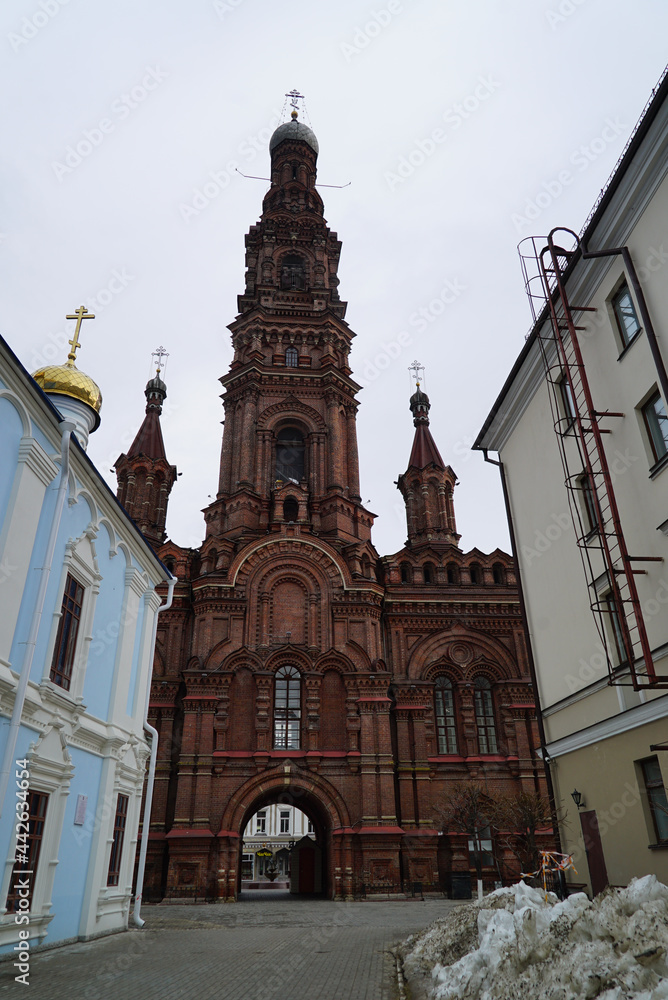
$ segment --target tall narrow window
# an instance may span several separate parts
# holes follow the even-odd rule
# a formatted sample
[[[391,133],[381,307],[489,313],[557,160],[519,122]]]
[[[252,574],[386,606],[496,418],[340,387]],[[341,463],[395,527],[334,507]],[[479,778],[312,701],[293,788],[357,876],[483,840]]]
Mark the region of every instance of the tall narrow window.
[[[619,331],[623,347],[628,345],[640,331],[640,326],[633,302],[629,290],[628,286],[625,282],[612,297],[612,305]]]
[[[472,563],[469,568],[470,578],[471,584],[478,585],[482,584],[482,571],[480,565],[476,563]]]
[[[292,347],[287,347],[285,354],[285,363],[287,367],[298,367],[298,352],[296,348]]]
[[[280,668],[276,673],[275,686],[274,715],[274,748],[289,749],[298,749],[300,744],[301,705],[300,696],[300,674],[294,666]]]
[[[641,762],[644,781],[649,803],[657,843],[668,843],[668,801],[659,762],[657,757],[652,757]]]
[[[564,430],[568,430],[574,423],[576,416],[575,402],[571,385],[569,379],[565,373],[558,383],[561,397],[562,404],[566,420],[566,425]]]
[[[256,815],[256,824],[255,833],[266,833],[266,810],[261,810]]]
[[[119,881],[122,854],[127,818],[129,797],[119,793],[114,821],[113,836],[107,881],[107,886],[117,886]]]
[[[280,834],[286,834],[290,832],[290,811],[280,811]]]
[[[456,725],[452,682],[447,678],[442,676],[437,678],[435,685],[435,707],[438,748],[438,754],[457,754]]]
[[[405,562],[400,563],[401,583],[410,583],[412,578],[412,571],[410,565]]]
[[[424,564],[423,569],[423,575],[424,583],[428,585],[433,585],[435,578],[435,566],[429,562]]]
[[[82,585],[68,573],[62,601],[61,617],[59,623],[50,675],[51,681],[68,691],[70,687],[72,670],[76,648],[76,644],[82,608],[84,589]]]
[[[276,448],[276,478],[286,482],[291,481],[297,484],[304,479],[304,453],[305,449],[303,436],[296,428],[285,428],[278,432]]]
[[[460,578],[459,567],[453,563],[449,563],[446,568],[447,576],[447,580],[449,584],[460,584]]]
[[[579,487],[582,493],[582,504],[584,511],[585,519],[585,527],[590,534],[598,530],[599,524],[597,505],[591,478],[586,472],[578,480]]]
[[[668,417],[663,399],[657,391],[642,408],[643,416],[654,458],[657,462],[668,454]]]
[[[475,682],[475,710],[479,749],[480,754],[494,754],[498,752],[491,685],[488,679],[484,677],[476,677]]]
[[[18,912],[20,899],[27,899],[30,909],[32,905],[32,898],[41,850],[48,799],[48,795],[28,789],[27,798],[27,836],[23,828],[23,820],[21,819],[15,855],[17,859],[12,872],[6,904],[6,908],[9,913]],[[24,895],[27,887],[28,895]],[[19,888],[23,892],[19,896]]]
[[[610,592],[603,597],[605,607],[607,611],[609,623],[609,628],[614,644],[616,655],[617,665],[624,664],[627,660],[625,649],[623,634],[617,604],[613,593]]]

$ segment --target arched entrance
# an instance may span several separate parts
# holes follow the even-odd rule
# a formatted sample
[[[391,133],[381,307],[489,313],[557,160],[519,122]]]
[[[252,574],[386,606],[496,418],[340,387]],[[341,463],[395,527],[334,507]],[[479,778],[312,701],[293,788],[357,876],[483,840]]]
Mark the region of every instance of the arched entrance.
[[[290,845],[291,860],[295,865],[297,882],[292,884],[292,895],[321,895],[328,899],[341,898],[349,893],[349,887],[343,884],[341,874],[350,867],[350,837],[352,833],[345,804],[335,789],[319,776],[311,773],[297,774],[287,761],[278,773],[257,776],[244,784],[228,803],[219,835],[222,860],[227,846],[227,869],[223,862],[220,874],[227,873],[227,898],[237,898],[241,890],[244,865],[244,833],[250,820],[260,812],[274,806],[297,807],[310,821],[312,831]]]
[[[300,794],[295,796],[295,788],[285,791],[264,792],[249,805],[242,821],[237,869],[237,894],[245,889],[244,900],[253,899],[252,890],[271,890],[271,883],[267,881],[268,866],[256,866],[264,869],[265,878],[244,883],[244,857],[252,852],[271,853],[273,861],[278,869],[282,867],[278,852],[289,857],[289,871],[279,885],[294,896],[329,896],[333,890],[328,877],[328,859],[331,848],[331,825],[326,810],[314,796],[297,789]],[[293,806],[300,810],[308,820],[312,832],[293,832],[278,841],[276,851],[268,828],[266,837],[257,834],[244,838],[249,820],[264,812],[269,820],[277,812],[279,817]]]

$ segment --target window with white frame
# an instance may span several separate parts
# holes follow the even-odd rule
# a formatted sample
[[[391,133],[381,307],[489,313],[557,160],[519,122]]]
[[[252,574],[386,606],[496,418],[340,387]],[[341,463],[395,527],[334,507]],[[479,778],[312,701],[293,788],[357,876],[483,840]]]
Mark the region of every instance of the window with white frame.
[[[28,789],[25,808],[20,815],[17,827],[17,844],[15,853],[16,861],[12,870],[6,902],[7,913],[14,913],[25,908],[21,905],[21,899],[27,900],[29,910],[32,909],[32,897],[40,859],[49,795]],[[22,831],[23,826],[27,827],[27,832]]]
[[[590,475],[586,472],[578,478],[578,486],[580,490],[582,499],[582,506],[584,517],[584,527],[588,534],[592,534],[598,531],[599,527],[598,509],[595,496],[594,489]]]
[[[280,834],[286,834],[290,832],[290,811],[280,811]]]
[[[633,301],[627,284],[624,282],[613,295],[611,303],[617,324],[622,344],[624,348],[637,336],[641,329]]]
[[[62,600],[61,614],[50,672],[50,680],[66,690],[70,689],[71,680],[83,603],[84,588],[75,577],[68,573]]]
[[[649,804],[656,844],[668,844],[668,799],[658,758],[654,756],[640,762],[647,798]]]
[[[256,820],[255,833],[266,833],[266,810],[261,810],[256,815]]]
[[[567,375],[564,373],[558,383],[562,406],[565,418],[565,426],[562,426],[562,431],[566,431],[571,428],[576,418],[576,410],[572,387]]]
[[[665,404],[658,390],[650,398],[642,408],[643,419],[654,460],[658,462],[668,455],[668,417]]]
[[[128,813],[129,795],[118,794],[116,810],[114,819],[113,836],[107,880],[107,886],[118,886],[119,882],[124,839]]]
[[[620,665],[626,663],[627,659],[621,622],[618,608],[614,593],[611,591],[603,595],[603,608],[607,618],[608,633],[612,641],[615,655],[614,657],[615,665]]]

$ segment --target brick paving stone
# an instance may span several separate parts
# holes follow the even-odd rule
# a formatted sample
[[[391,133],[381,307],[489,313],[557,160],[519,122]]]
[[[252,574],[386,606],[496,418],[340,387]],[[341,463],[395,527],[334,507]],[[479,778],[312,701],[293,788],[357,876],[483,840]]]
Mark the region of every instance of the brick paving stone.
[[[86,942],[82,942],[35,953],[31,958],[30,981],[32,996],[44,1000],[105,1000],[110,997],[128,1000],[280,1000],[394,1000],[397,996],[391,947],[460,904],[438,898],[421,901],[371,901],[351,903],[297,899],[286,894],[256,892],[234,904],[210,904],[143,907],[146,927]],[[9,996],[22,986],[14,981],[15,970],[9,961],[0,963],[0,997]]]

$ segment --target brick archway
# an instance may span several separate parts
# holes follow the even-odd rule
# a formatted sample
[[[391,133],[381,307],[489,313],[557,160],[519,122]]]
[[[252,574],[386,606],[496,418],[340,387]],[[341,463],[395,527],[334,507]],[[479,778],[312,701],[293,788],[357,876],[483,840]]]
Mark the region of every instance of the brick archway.
[[[322,851],[322,891],[326,898],[339,898],[349,893],[349,887],[344,885],[342,874],[345,851],[352,834],[348,812],[344,801],[334,788],[316,774],[299,774],[287,760],[284,766],[276,769],[276,773],[271,775],[259,775],[244,784],[230,800],[223,816],[223,825],[219,834],[221,853],[226,843],[229,852],[236,855],[234,870],[236,874],[234,899],[241,887],[241,860],[244,830],[249,820],[261,808],[276,803],[295,806],[308,816],[315,828],[315,839]]]

